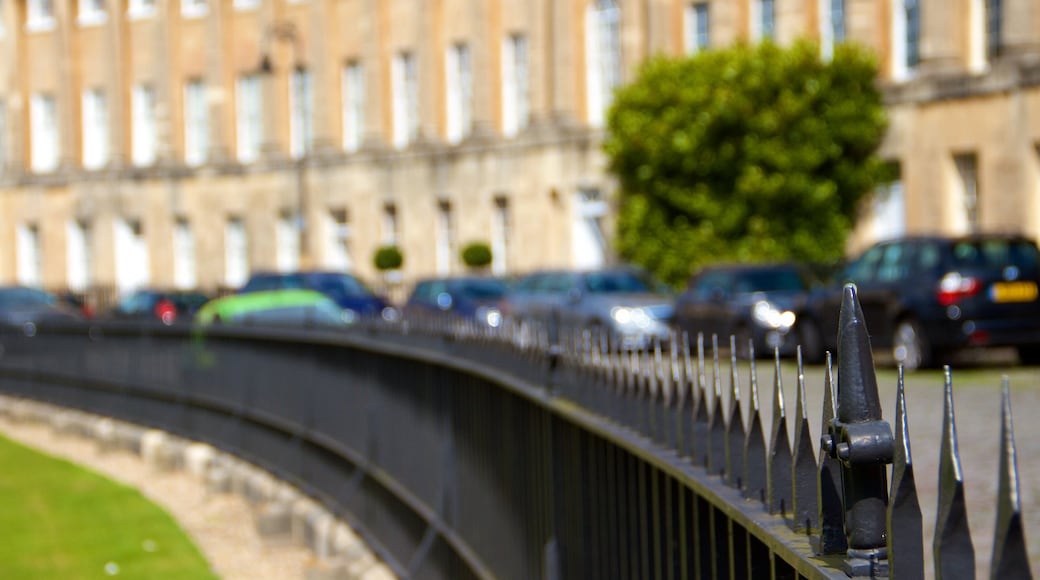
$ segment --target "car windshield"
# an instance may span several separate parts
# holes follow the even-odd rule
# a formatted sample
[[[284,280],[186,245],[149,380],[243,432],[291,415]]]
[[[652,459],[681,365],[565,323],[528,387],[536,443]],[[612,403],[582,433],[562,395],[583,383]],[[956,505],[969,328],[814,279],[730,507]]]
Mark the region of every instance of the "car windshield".
[[[598,294],[613,293],[645,293],[654,291],[654,285],[646,276],[633,272],[598,272],[590,273],[585,276],[585,283],[589,292]]]
[[[362,283],[352,276],[344,274],[322,274],[307,276],[307,283],[306,287],[320,292],[336,300],[355,297],[368,297],[373,294]]]
[[[789,270],[759,270],[743,272],[737,278],[735,284],[735,291],[739,293],[762,292],[795,292],[804,290],[806,286],[802,278],[797,272]]]
[[[1035,271],[1040,261],[1040,253],[1035,245],[1029,241],[1019,240],[989,239],[985,240],[961,241],[954,244],[952,253],[955,268],[974,269],[1001,269],[1013,265],[1022,271]]]
[[[46,306],[54,306],[57,302],[55,297],[45,292],[29,288],[11,288],[0,291],[0,307],[4,308],[21,307]]]
[[[476,299],[495,299],[503,297],[507,291],[507,287],[503,282],[493,279],[482,279],[480,280],[467,280],[459,281],[457,285],[457,291],[462,295]]]

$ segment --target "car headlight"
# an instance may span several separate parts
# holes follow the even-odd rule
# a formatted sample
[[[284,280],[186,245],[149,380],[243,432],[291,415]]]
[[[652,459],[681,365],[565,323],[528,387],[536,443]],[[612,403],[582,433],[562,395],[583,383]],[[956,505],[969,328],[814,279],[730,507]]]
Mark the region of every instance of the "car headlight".
[[[611,309],[611,318],[620,325],[635,325],[641,327],[646,327],[653,321],[645,310],[641,308],[631,307],[615,307]]]
[[[498,328],[503,323],[503,317],[500,311],[496,308],[478,308],[476,313],[477,321],[484,323],[493,328]]]
[[[754,304],[752,314],[755,321],[761,325],[768,328],[786,331],[793,327],[796,319],[795,313],[789,310],[781,310],[773,304],[765,300],[760,300]]]

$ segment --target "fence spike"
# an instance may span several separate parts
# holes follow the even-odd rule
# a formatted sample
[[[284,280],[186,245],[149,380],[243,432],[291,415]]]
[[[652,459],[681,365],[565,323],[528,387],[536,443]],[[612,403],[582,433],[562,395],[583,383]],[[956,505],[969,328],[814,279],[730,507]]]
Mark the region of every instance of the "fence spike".
[[[695,463],[700,460],[702,455],[705,457],[710,444],[710,432],[709,428],[710,422],[705,364],[704,339],[703,333],[697,333],[697,366],[694,390],[690,446],[690,459]]]
[[[728,407],[725,414],[727,419],[725,434],[725,482],[729,485],[742,490],[744,485],[743,462],[744,449],[746,442],[746,432],[742,414],[738,373],[735,336],[730,335],[730,393]]]
[[[949,366],[944,366],[944,402],[943,427],[940,454],[938,511],[933,546],[935,565],[935,576],[937,580],[947,580],[961,578],[974,578],[975,568],[975,556],[967,514],[962,467],[960,463],[955,421],[952,378]]]
[[[756,362],[753,344],[749,340],[749,374],[750,394],[748,423],[746,431],[743,452],[744,497],[766,504],[766,494],[768,487],[768,473],[764,433],[761,421],[760,400],[758,388]]]
[[[773,417],[767,468],[769,512],[786,516],[791,508],[792,498],[792,454],[787,426],[786,413],[781,374],[781,361],[778,347],[774,349],[775,371],[773,402]]]
[[[891,427],[883,421],[869,336],[855,285],[845,284],[839,317],[838,340],[837,417],[831,424],[824,442],[826,450],[840,461],[842,501],[846,518],[844,524],[848,547],[844,568],[849,576],[870,576],[887,574],[886,508],[888,501],[887,464],[891,462],[894,449]]]
[[[717,335],[712,335],[713,361],[713,397],[711,415],[709,421],[709,440],[705,464],[710,473],[725,476],[726,454],[726,424],[722,407],[721,376]]]
[[[842,504],[840,464],[836,458],[831,456],[824,445],[820,451],[817,499],[821,531],[820,544],[817,551],[823,554],[831,554],[846,553],[847,543],[844,532],[844,509]],[[826,358],[822,429],[824,433],[824,442],[828,439],[826,435],[836,418],[835,403],[837,399],[835,393],[835,383],[833,379],[833,361],[831,353],[827,351]]]
[[[887,512],[888,542],[890,574],[892,578],[919,580],[924,578],[924,555],[922,517],[916,486],[911,452],[905,396],[904,370],[901,364],[898,369],[894,451],[890,500]]]
[[[996,580],[1015,580],[1032,579],[1022,517],[1016,452],[1008,376],[1002,377],[1002,401],[999,482],[997,511],[990,578]]]
[[[803,531],[810,534],[819,530],[818,521],[819,515],[817,507],[817,463],[807,415],[805,375],[801,348],[799,345],[796,350],[797,358],[797,386],[798,394],[796,410],[792,466],[792,526],[795,531]]]

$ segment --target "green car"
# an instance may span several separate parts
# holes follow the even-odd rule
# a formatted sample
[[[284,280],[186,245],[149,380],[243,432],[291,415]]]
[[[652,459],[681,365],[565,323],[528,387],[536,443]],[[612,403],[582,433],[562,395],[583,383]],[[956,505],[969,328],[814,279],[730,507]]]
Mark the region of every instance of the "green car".
[[[343,327],[356,322],[356,313],[342,309],[332,300],[320,292],[302,289],[286,289],[255,292],[231,295],[209,301],[200,308],[195,319],[198,324],[205,326],[216,324],[232,324],[257,325]]]

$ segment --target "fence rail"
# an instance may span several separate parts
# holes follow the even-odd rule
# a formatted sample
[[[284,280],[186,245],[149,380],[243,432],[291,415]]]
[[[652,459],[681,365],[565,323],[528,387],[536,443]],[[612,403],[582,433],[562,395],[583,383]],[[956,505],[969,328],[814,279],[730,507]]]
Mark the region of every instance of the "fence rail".
[[[496,330],[469,324],[413,321],[394,326],[362,326],[350,333],[242,328],[201,329],[99,324],[82,327],[27,327],[1,335],[0,390],[156,427],[221,447],[290,480],[355,526],[400,576],[429,578],[768,578],[923,577],[925,552],[900,372],[894,426],[883,420],[868,335],[854,287],[849,286],[842,307],[835,369],[827,358],[820,442],[810,434],[805,375],[799,356],[794,414],[784,396],[778,356],[767,409],[761,408],[756,361],[737,361],[735,341],[720,349],[717,338],[679,336],[645,350],[623,350],[608,336],[554,327]],[[937,579],[975,577],[957,447],[951,376],[946,372],[939,515],[932,551]],[[1021,517],[1009,390],[1004,383],[997,525],[991,565],[993,578],[1031,578]]]

